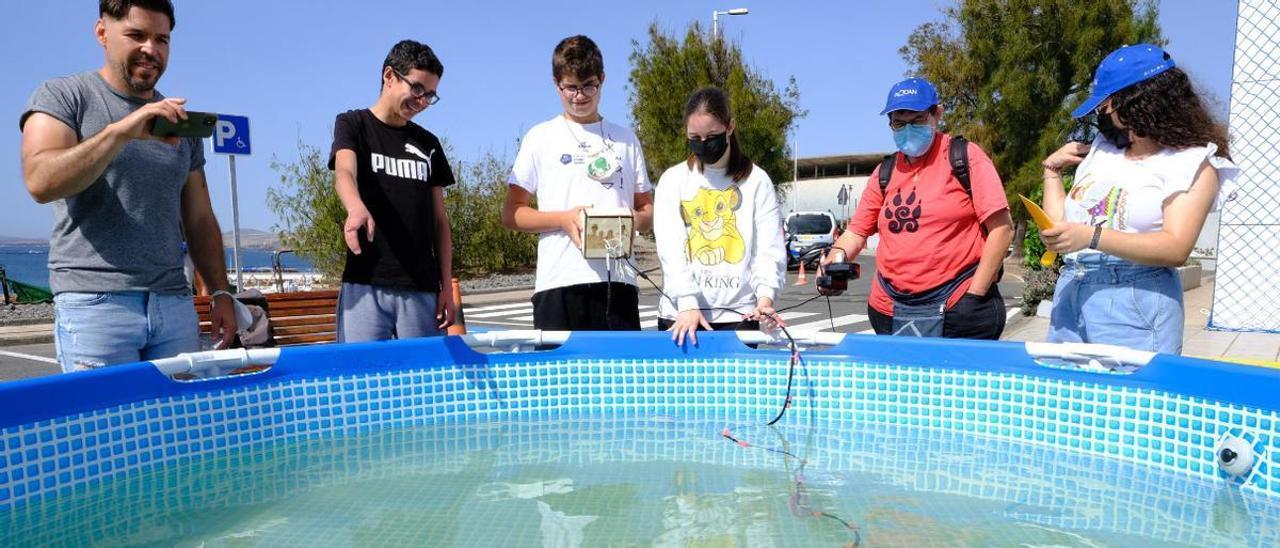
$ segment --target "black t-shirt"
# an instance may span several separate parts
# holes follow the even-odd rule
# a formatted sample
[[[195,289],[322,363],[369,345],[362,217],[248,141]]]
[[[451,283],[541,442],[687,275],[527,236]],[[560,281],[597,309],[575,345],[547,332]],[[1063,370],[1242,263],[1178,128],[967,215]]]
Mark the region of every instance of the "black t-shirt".
[[[357,156],[356,181],[360,197],[374,220],[374,241],[370,246],[364,228],[360,230],[362,254],[356,255],[348,249],[342,280],[347,282],[432,292],[439,292],[442,287],[436,242],[433,189],[453,184],[455,179],[438,138],[412,121],[403,127],[390,126],[377,119],[369,109],[342,112],[336,119],[329,168],[334,170],[337,150],[352,150]]]

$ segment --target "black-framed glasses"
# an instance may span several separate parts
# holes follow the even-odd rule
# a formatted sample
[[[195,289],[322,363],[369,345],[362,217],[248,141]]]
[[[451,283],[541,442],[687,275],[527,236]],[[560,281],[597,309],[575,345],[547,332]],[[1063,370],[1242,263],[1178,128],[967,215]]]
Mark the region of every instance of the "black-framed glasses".
[[[440,96],[434,91],[429,91],[420,83],[409,80],[406,76],[393,69],[393,73],[401,81],[409,85],[411,95],[416,99],[420,99],[425,98],[428,105],[433,105],[439,102]]]
[[[925,125],[929,123],[929,118],[927,114],[910,120],[895,120],[891,117],[888,124],[892,130],[899,130],[904,128],[909,125]]]
[[[593,97],[597,95],[600,89],[600,84],[587,84],[582,86],[564,85],[559,85],[558,88],[564,94],[569,97],[574,97],[580,93],[586,97]]]

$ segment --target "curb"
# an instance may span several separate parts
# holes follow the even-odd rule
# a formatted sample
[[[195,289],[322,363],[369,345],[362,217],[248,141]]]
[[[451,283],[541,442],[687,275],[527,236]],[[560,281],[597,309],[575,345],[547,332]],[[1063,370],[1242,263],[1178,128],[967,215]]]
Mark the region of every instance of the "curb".
[[[19,346],[39,344],[52,344],[54,340],[53,334],[42,336],[34,336],[15,337],[11,338],[7,337],[0,338],[0,347]]]
[[[469,295],[488,295],[500,293],[524,291],[529,291],[533,290],[535,286],[531,285],[526,285],[522,286],[518,286],[494,288],[488,288],[472,290],[463,290],[463,296],[464,298]]]
[[[33,325],[46,324],[52,325],[53,320],[49,319],[30,318],[28,319],[23,319],[7,320],[0,323],[0,329],[3,329],[7,327],[16,327]]]
[[[28,329],[12,329],[19,326],[12,325],[0,327],[0,347],[51,343],[55,340],[53,334],[54,326],[53,322],[37,323],[24,324]],[[44,327],[37,330],[29,329],[32,325]]]

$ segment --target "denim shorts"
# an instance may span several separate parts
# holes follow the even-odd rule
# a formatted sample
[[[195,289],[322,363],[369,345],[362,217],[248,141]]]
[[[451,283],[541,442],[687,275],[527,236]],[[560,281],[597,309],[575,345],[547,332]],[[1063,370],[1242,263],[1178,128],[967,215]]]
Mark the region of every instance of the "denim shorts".
[[[198,319],[191,296],[142,292],[61,292],[54,297],[56,321],[54,334],[58,360],[64,372],[88,370],[115,364],[170,357],[180,353],[199,351],[199,334]]]
[[[1088,253],[1067,262],[1061,272],[1056,287],[1048,337],[1049,342],[1080,342],[1117,345],[1139,350],[1176,354],[1181,354],[1184,325],[1183,290],[1180,277],[1175,268],[1143,266],[1112,256],[1099,253]]]

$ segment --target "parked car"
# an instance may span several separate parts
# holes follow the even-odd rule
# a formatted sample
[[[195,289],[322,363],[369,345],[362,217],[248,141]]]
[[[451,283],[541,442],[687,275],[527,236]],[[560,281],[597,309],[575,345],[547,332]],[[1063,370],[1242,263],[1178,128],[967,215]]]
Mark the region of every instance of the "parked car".
[[[784,223],[784,234],[788,256],[788,267],[797,267],[803,261],[807,268],[816,268],[823,253],[832,246],[838,234],[838,226],[835,216],[829,212],[813,211],[799,211],[788,214]]]

